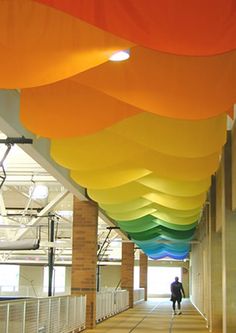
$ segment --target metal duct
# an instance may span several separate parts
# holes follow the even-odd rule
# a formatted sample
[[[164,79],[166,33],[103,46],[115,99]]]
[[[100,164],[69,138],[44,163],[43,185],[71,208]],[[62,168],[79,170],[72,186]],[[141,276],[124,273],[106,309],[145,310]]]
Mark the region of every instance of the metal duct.
[[[39,248],[40,244],[40,240],[38,239],[19,239],[21,240],[11,241],[0,241],[0,250],[35,250]]]

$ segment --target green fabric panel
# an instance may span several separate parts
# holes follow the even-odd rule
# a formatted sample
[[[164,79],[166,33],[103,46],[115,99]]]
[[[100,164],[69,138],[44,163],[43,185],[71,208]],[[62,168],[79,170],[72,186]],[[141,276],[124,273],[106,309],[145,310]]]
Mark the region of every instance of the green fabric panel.
[[[195,230],[194,229],[182,231],[172,230],[162,226],[158,226],[154,228],[146,231],[145,232],[135,233],[129,233],[129,234],[133,239],[138,240],[149,240],[158,237],[162,235],[167,237],[171,239],[171,238],[176,239],[184,239],[189,238],[193,236]]]

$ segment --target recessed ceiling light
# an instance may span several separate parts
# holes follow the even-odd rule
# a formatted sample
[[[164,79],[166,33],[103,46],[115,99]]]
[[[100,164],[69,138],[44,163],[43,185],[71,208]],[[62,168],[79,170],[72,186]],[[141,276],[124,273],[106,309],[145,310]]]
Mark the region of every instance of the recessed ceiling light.
[[[119,51],[113,54],[109,59],[111,61],[118,61],[116,62],[127,60],[130,56],[130,50],[122,50],[124,51]]]

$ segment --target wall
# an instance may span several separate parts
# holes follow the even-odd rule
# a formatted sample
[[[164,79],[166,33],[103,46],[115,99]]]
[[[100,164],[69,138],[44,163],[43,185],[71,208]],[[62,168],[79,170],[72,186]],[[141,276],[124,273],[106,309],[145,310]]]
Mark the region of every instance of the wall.
[[[235,333],[236,321],[236,304],[235,300],[236,284],[236,263],[234,254],[236,253],[236,216],[234,196],[236,191],[235,174],[235,157],[236,137],[235,132],[231,133],[229,131],[227,142],[222,155],[221,164],[213,180],[209,196],[209,204],[207,204],[204,211],[203,218],[198,228],[197,238],[199,242],[192,245],[190,265],[191,277],[191,299],[193,303],[207,319],[209,328],[213,333]]]
[[[223,274],[222,276],[223,298],[223,333],[235,333],[236,323],[236,304],[235,300],[236,288],[236,262],[235,258],[236,248],[236,212],[234,208],[233,195],[235,191],[235,184],[232,180],[235,171],[232,165],[232,160],[235,160],[235,155],[236,139],[235,132],[232,133],[228,133],[228,139],[225,148],[225,161],[224,159],[225,167],[225,219],[222,225],[222,270]],[[235,125],[234,126],[234,132],[235,130]]]
[[[44,266],[39,265],[35,266],[27,265],[20,265],[19,289],[19,295],[36,297],[41,296],[47,296],[47,292],[43,292],[43,284]],[[64,293],[61,294],[70,294],[70,275],[71,275],[70,271],[71,271],[70,267],[66,267],[66,283],[65,281],[66,289]]]
[[[34,265],[20,265],[19,291],[18,295],[36,297],[47,296],[47,292],[43,292],[43,282],[44,266],[38,265],[32,266]],[[110,265],[108,266],[100,266],[100,278],[101,288],[116,288],[119,284],[121,275],[120,272],[121,265]],[[71,267],[66,265],[66,288],[64,294],[70,294],[71,290]]]
[[[106,266],[101,266],[101,288],[115,288],[120,284],[121,274],[121,265],[108,265]]]
[[[190,255],[191,279],[190,297],[192,302],[199,310],[203,315],[207,315],[204,312],[204,291],[203,287],[204,283],[204,276],[203,255],[203,245],[201,244],[195,244],[192,246],[192,250]]]
[[[197,229],[196,235],[196,239],[195,243],[191,245],[190,260],[190,269],[191,273],[190,280],[191,280],[190,287],[190,298],[192,302],[195,306],[206,319],[210,318],[209,317],[210,310],[209,306],[210,302],[210,279],[209,281],[210,273],[210,268],[209,235],[209,207],[208,202],[204,208],[201,221]]]

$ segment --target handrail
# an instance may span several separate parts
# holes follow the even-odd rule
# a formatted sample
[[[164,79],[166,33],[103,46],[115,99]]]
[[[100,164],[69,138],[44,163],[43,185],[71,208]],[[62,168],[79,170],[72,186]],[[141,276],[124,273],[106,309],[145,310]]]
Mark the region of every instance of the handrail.
[[[85,328],[86,304],[86,296],[58,296],[56,297],[34,298],[30,299],[7,301],[0,301],[0,333],[59,333],[65,333],[74,332]]]
[[[140,302],[144,301],[144,296],[145,298],[144,292],[145,292],[144,288],[137,288],[139,289],[134,289],[134,304],[136,304]]]
[[[129,292],[126,290],[117,290],[115,291],[102,291],[97,293],[96,310],[96,321],[99,322],[107,318],[125,310],[129,307]]]

